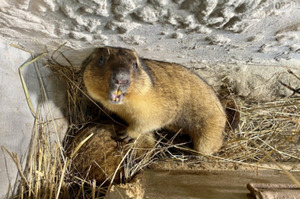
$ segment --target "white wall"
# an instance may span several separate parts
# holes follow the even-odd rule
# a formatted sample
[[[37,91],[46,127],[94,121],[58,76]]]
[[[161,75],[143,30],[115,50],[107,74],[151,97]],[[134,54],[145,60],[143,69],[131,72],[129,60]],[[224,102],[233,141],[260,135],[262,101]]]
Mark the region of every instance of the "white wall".
[[[140,54],[144,56],[173,61],[196,66],[200,63],[210,63],[214,64],[218,62],[235,63],[276,64],[281,60],[290,62],[299,58],[300,39],[297,33],[300,26],[300,2],[293,0],[237,0],[231,1],[219,0],[1,0],[0,5],[0,34],[11,40],[36,51],[55,48],[67,41],[67,46],[76,49],[105,45],[129,47],[137,49]]]
[[[1,62],[0,73],[0,108],[1,112],[0,117],[0,146],[4,146],[9,150],[17,153],[20,159],[26,160],[26,153],[30,141],[31,131],[33,124],[33,118],[28,108],[18,73],[17,68],[31,56],[28,53],[15,49],[2,39],[0,42],[0,58]],[[1,150],[0,153],[0,198],[3,198],[8,191],[8,184],[13,187],[16,177],[17,170],[16,167],[7,153]],[[28,75],[26,79],[30,78]]]
[[[34,119],[28,107],[24,92],[18,72],[19,67],[31,58],[30,54],[14,47],[10,46],[9,43],[2,39],[0,42],[0,94],[0,147],[4,146],[6,148],[12,153],[16,153],[23,166],[24,170],[30,141],[34,127]],[[56,122],[57,128],[60,133],[60,139],[62,139],[66,130],[66,120],[64,120],[65,94],[64,84],[56,78],[47,70],[43,69],[39,69],[43,80],[49,101],[43,101],[41,97],[40,83],[37,76],[36,70],[33,64],[23,67],[22,72],[26,85],[28,88],[29,96],[32,101],[34,110],[36,111],[38,102],[45,104],[40,112],[45,119],[51,119],[51,115],[49,113],[48,107],[51,109]],[[14,187],[17,177],[17,168],[10,157],[4,150],[0,150],[0,198],[4,198],[8,194],[10,195],[14,189]],[[49,131],[53,141],[57,141],[55,132],[51,126]]]

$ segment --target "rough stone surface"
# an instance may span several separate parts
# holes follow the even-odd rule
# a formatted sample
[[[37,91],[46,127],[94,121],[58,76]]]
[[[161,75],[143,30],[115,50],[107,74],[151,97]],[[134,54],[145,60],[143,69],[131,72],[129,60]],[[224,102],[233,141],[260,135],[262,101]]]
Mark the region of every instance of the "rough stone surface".
[[[245,63],[265,63],[280,64],[284,63],[293,64],[299,60],[299,12],[300,6],[297,1],[289,0],[255,0],[251,1],[243,0],[232,1],[202,0],[165,0],[161,1],[153,0],[149,1],[143,0],[115,0],[111,1],[103,0],[63,0],[3,0],[0,4],[0,33],[10,40],[38,52],[48,49],[54,49],[65,42],[67,47],[78,49],[108,45],[135,48],[142,55],[147,57],[172,61],[188,64],[194,61],[205,61],[213,64],[218,62]]]

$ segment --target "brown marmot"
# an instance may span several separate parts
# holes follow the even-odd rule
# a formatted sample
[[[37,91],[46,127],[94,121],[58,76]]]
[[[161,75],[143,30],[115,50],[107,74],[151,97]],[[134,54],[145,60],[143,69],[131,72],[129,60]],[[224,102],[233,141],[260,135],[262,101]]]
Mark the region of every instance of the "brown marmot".
[[[218,98],[211,87],[197,75],[185,67],[178,64],[139,58],[136,52],[132,50],[121,48],[106,47],[97,49],[85,60],[84,82],[90,96],[95,100],[99,102],[107,109],[115,113],[127,122],[129,126],[126,130],[127,135],[134,139],[138,138],[140,134],[149,133],[162,128],[178,131],[190,135],[193,141],[194,149],[203,154],[208,155],[218,151],[222,145],[223,139],[222,134],[224,130],[226,121],[226,116],[223,108]],[[149,138],[155,140],[150,135]]]

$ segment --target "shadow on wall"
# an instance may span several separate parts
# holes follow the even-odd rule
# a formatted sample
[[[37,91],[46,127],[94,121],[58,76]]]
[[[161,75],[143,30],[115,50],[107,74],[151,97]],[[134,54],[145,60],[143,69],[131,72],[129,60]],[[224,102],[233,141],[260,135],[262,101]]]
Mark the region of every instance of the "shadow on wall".
[[[33,118],[28,108],[18,73],[18,67],[31,56],[25,52],[10,46],[6,41],[0,39],[0,63],[0,107],[1,112],[0,117],[0,146],[4,146],[10,151],[16,153],[18,157],[24,165],[26,160],[28,148],[30,140],[33,123]],[[5,151],[1,149],[0,156],[0,198],[11,194],[14,188],[14,185],[18,178],[17,175],[17,168],[11,159]],[[31,84],[35,81],[31,76],[27,76],[27,82]]]
[[[58,140],[61,141],[65,135],[68,124],[66,119],[66,108],[67,110],[66,101],[66,87],[65,80],[61,79],[52,71],[48,68],[47,64],[47,60],[43,58],[26,67],[28,68],[21,72],[24,77],[26,85],[28,89],[29,96],[32,101],[34,110],[36,115],[38,111],[38,115],[46,121],[55,121],[56,127],[49,125],[50,135],[51,141],[53,142]],[[56,129],[60,135],[58,139],[55,133]]]
[[[6,148],[10,153],[15,152],[22,165],[22,168],[25,168],[26,161],[28,154],[34,123],[34,119],[27,102],[18,72],[19,67],[31,60],[30,54],[26,52],[11,46],[5,41],[0,41],[0,48],[1,52],[0,57],[0,107],[1,111],[0,118],[0,146]],[[45,60],[39,60],[22,68],[21,72],[28,90],[28,95],[31,101],[34,112],[40,108],[39,116],[46,120],[52,120],[54,117],[61,141],[64,136],[67,125],[65,118],[66,91],[64,81],[60,79],[44,65]],[[5,150],[1,150],[0,155],[0,198],[5,198],[13,195],[17,187],[15,184],[19,179],[17,172],[17,167]],[[50,126],[51,141],[56,141],[57,137]]]

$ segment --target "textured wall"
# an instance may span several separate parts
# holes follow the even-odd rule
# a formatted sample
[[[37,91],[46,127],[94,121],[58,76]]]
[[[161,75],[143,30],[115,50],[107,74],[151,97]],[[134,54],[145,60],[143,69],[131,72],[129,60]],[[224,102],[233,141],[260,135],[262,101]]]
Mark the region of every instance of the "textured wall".
[[[170,60],[185,63],[191,62],[195,64],[200,63],[213,63],[221,61],[228,63],[245,62],[252,63],[271,62],[276,63],[281,60],[299,58],[300,39],[298,35],[300,13],[297,1],[292,0],[179,0],[52,0],[2,0],[0,4],[0,33],[9,39],[19,42],[27,47],[38,51],[44,50],[46,46],[55,48],[66,41],[71,48],[77,49],[104,45],[119,46],[125,46],[135,48],[144,56]],[[34,43],[39,45],[34,47]]]

